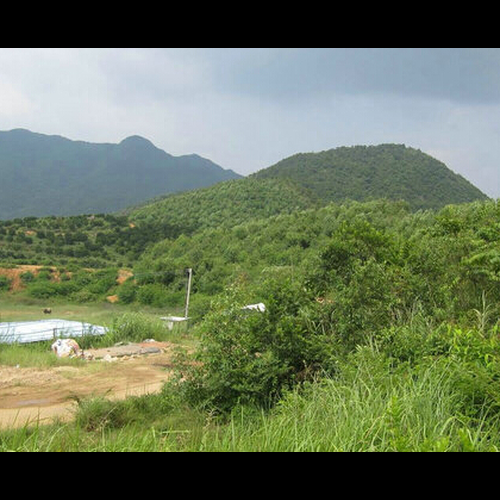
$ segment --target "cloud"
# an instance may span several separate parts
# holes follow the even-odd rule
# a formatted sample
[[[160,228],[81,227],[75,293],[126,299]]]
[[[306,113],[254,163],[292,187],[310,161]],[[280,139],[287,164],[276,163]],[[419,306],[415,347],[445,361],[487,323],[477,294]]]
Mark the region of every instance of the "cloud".
[[[474,104],[500,102],[500,53],[499,49],[467,48],[303,48],[278,49],[205,49],[203,57],[210,60],[213,66],[217,84],[221,88],[239,93],[256,94],[274,99],[308,99],[318,96],[322,98],[329,94],[355,95],[380,94],[427,98]]]
[[[171,154],[199,153],[226,167],[247,174],[268,166],[296,152],[328,149],[344,145],[398,142],[432,153],[491,195],[500,197],[500,144],[498,140],[500,117],[500,51],[496,49],[306,49],[300,48],[92,49],[0,49],[0,130],[18,127],[95,142],[118,142],[130,135],[143,135]]]
[[[35,108],[34,104],[30,100],[29,98],[15,88],[15,87],[8,83],[0,80],[0,119],[10,119],[22,116],[26,116],[30,113],[34,112]]]

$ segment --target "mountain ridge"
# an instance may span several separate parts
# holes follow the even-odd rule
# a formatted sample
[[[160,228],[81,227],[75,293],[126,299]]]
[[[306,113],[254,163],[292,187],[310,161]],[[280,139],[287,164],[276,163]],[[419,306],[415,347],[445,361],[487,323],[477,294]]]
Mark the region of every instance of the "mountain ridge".
[[[460,175],[454,173],[442,162],[418,150],[401,145],[386,144],[377,146],[359,146],[339,148],[317,153],[300,153],[245,178],[201,189],[161,197],[128,209],[126,213],[136,222],[163,225],[170,221],[190,232],[204,228],[222,226],[228,227],[237,225],[251,218],[264,218],[310,208],[316,208],[333,203],[339,204],[349,201],[366,202],[384,199],[390,201],[407,203],[412,211],[434,209],[439,209],[445,206],[489,199],[486,195]]]
[[[224,169],[210,160],[197,155],[174,156],[157,147],[149,140],[137,135],[127,137],[118,144],[75,141],[62,136],[40,134],[23,128],[0,132],[0,219],[32,216],[36,217],[74,215],[85,213],[110,213],[164,194],[184,191],[209,186],[222,181],[241,178],[236,172]]]

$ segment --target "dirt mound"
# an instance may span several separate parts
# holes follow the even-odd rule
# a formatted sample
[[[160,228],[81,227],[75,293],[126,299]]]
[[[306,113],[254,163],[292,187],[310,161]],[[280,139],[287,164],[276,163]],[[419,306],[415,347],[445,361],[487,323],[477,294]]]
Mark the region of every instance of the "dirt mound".
[[[125,269],[120,269],[118,272],[118,276],[117,281],[118,285],[123,285],[127,280],[133,276],[133,272],[130,271]]]
[[[15,268],[0,268],[0,276],[4,276],[11,281],[10,291],[18,291],[23,289],[24,285],[21,278],[22,275],[27,272],[31,272],[36,277],[40,271],[43,267],[42,266],[26,265],[22,265]]]

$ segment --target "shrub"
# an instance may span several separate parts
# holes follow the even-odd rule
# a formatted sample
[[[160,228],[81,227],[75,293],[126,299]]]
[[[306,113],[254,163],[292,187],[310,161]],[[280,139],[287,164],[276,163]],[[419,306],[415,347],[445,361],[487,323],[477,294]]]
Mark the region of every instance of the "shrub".
[[[161,308],[166,306],[168,301],[167,297],[168,297],[171,292],[164,285],[158,284],[148,284],[140,287],[137,293],[137,299],[140,303],[144,305],[148,305]]]
[[[135,301],[136,298],[137,288],[133,280],[129,280],[120,286],[117,293],[120,301],[125,304],[129,304]]]
[[[59,291],[56,283],[48,282],[37,282],[29,286],[28,292],[30,296],[39,299],[47,299],[59,295]]]
[[[498,422],[493,419],[487,423],[484,408],[474,420],[463,416],[463,398],[461,389],[456,382],[460,367],[450,363],[433,363],[415,368],[403,367],[398,371],[394,370],[389,359],[370,348],[363,348],[342,364],[338,375],[287,393],[276,408],[270,414],[251,419],[244,411],[236,413],[230,426],[217,436],[217,440],[209,445],[207,450],[273,451],[402,452],[497,451]]]
[[[208,314],[200,328],[201,348],[198,353],[198,365],[183,368],[188,372],[188,380],[184,387],[188,400],[192,403],[228,412],[239,403],[265,406],[273,403],[283,392],[296,384],[312,378],[321,370],[333,369],[335,342],[327,333],[315,328],[311,320],[317,305],[299,284],[289,280],[281,281],[269,280],[264,287],[267,292],[264,300],[268,310],[264,313],[243,311],[242,307],[249,300],[234,289],[215,305],[214,311]]]
[[[24,284],[28,284],[32,283],[35,279],[35,277],[33,273],[29,271],[26,272],[21,274],[20,278]]]
[[[11,282],[10,281],[7,277],[3,276],[0,276],[0,291],[8,290],[10,286]]]
[[[49,269],[44,269],[40,270],[36,278],[37,281],[50,281],[52,278],[52,271]]]
[[[99,271],[91,275],[91,283],[87,287],[88,291],[94,294],[99,295],[105,295],[113,288],[117,285],[116,278],[117,280],[117,274],[116,270],[112,269],[110,270]]]
[[[112,335],[115,342],[141,342],[147,339],[164,340],[167,332],[164,323],[158,318],[152,318],[139,313],[128,313],[115,320],[112,329]]]
[[[73,293],[71,296],[72,300],[79,303],[84,303],[97,301],[100,298],[95,294],[94,294],[88,290],[84,289],[78,291]]]

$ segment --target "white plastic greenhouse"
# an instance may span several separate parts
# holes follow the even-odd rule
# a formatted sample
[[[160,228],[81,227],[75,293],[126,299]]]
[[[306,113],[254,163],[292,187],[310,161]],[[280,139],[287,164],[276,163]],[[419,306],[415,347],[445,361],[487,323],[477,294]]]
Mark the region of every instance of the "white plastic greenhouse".
[[[81,337],[89,335],[94,336],[100,336],[104,335],[108,332],[107,328],[86,323],[54,319],[28,322],[22,322],[0,323],[0,343],[4,343],[11,344],[16,343],[23,344],[51,340],[59,338],[70,338]]]

